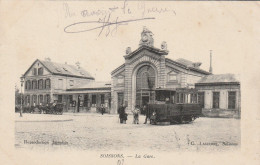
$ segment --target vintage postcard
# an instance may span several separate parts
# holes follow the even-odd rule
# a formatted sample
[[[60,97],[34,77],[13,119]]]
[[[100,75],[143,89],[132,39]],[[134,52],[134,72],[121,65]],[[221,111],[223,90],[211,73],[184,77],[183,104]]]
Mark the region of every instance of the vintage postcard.
[[[116,1],[59,1],[14,1],[2,0],[0,4],[0,37],[1,91],[1,111],[0,122],[1,127],[0,164],[7,164],[109,164],[113,165],[154,164],[228,164],[255,165],[260,163],[259,148],[260,144],[259,81],[260,2],[224,1],[132,1],[128,0]]]

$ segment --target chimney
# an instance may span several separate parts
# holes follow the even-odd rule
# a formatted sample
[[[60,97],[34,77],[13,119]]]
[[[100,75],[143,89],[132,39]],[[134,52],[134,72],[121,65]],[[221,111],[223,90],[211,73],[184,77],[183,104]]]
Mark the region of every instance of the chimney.
[[[78,71],[80,68],[80,63],[78,62],[74,63],[76,64]]]
[[[212,50],[210,50],[210,65],[209,72],[212,73],[213,72],[212,67]]]
[[[50,63],[51,59],[48,57],[44,59],[46,60],[44,61],[49,61]]]

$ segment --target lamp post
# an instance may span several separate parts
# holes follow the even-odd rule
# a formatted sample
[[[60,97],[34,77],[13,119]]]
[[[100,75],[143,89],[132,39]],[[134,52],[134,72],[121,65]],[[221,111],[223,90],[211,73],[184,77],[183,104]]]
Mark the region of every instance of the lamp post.
[[[21,78],[20,76],[21,88],[21,102],[20,113],[20,117],[22,117],[22,113],[23,103],[23,96],[22,92],[24,80],[24,79],[23,75]]]

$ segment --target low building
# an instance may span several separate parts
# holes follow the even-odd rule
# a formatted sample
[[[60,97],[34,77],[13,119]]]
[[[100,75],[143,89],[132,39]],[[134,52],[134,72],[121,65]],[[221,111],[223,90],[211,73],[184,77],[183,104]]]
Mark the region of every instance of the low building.
[[[227,117],[240,118],[241,114],[241,96],[240,85],[239,76],[234,74],[220,74],[218,75],[209,75],[204,77],[195,84],[195,88],[198,89],[199,93],[199,100],[201,104],[203,107],[203,115],[209,117]]]

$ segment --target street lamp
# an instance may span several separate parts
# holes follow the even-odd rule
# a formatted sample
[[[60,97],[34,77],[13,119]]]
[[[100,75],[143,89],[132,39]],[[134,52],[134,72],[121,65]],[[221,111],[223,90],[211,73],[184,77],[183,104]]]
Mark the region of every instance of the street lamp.
[[[23,96],[22,92],[24,80],[24,79],[23,75],[21,78],[20,76],[21,88],[21,102],[20,113],[20,117],[22,117],[22,113],[23,103]]]

